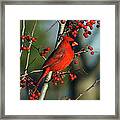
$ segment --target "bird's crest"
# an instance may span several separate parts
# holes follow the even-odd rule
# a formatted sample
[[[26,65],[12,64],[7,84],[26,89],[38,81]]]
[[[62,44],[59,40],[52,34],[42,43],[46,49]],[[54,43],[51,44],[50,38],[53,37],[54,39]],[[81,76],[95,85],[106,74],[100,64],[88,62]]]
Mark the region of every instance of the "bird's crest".
[[[74,41],[74,39],[70,37],[66,36],[63,36],[63,40],[72,41],[70,42]]]

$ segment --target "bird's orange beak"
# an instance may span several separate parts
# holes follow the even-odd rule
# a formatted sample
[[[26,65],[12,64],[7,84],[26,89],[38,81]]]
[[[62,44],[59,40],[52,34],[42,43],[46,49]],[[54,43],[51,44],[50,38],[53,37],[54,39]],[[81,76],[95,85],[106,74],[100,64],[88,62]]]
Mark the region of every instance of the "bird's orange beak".
[[[73,42],[72,45],[73,47],[78,45],[78,43],[77,42]]]

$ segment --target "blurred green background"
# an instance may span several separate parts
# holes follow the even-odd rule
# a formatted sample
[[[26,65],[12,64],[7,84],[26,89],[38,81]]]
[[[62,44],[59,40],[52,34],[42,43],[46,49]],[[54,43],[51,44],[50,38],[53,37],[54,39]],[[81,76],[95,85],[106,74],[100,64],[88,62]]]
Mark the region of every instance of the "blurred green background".
[[[79,31],[79,35],[76,37],[76,41],[79,43],[79,47],[74,48],[75,52],[81,49],[83,45],[87,44],[91,45],[94,49],[95,53],[96,54],[92,55],[89,53],[85,53],[81,54],[80,58],[75,58],[79,60],[79,64],[76,65],[72,62],[70,66],[72,67],[66,69],[72,68],[77,76],[78,77],[74,81],[70,81],[67,74],[65,78],[64,79],[64,84],[60,84],[56,86],[55,86],[51,83],[49,83],[49,87],[45,98],[47,100],[59,100],[69,98],[73,100],[75,100],[79,95],[81,93],[93,84],[95,80],[100,80],[100,28],[93,27],[95,28],[92,30],[92,36],[91,34],[88,38],[84,38],[82,34],[83,34],[83,30],[82,29]],[[58,30],[59,30],[59,26],[58,22],[55,21],[57,20],[37,20],[37,23],[34,34],[33,36],[37,38],[37,42],[32,43],[36,48],[40,48],[40,52],[41,51],[45,48],[49,47],[52,49],[51,50],[46,57],[48,57],[54,49],[57,38]],[[37,50],[33,47],[32,47],[30,55],[30,59],[29,63],[28,72],[29,73],[34,70],[40,69],[44,62],[43,58],[40,55]],[[81,95],[80,100],[99,100],[100,98],[100,85],[98,84],[87,92],[82,96]],[[20,58],[20,73],[24,75],[26,61],[27,51],[23,51]],[[35,20],[26,20],[25,33],[25,35],[31,35],[32,30],[35,23]],[[28,89],[26,88],[21,88],[20,91],[20,99],[23,100],[27,100],[28,98]],[[30,76],[33,80],[37,81],[40,76],[41,76],[42,72],[38,73],[30,74]],[[20,22],[20,37],[22,33],[22,19]],[[55,23],[56,23],[49,31],[47,30]],[[29,43],[25,42],[24,45],[28,46]],[[77,69],[79,66],[80,70],[76,72],[76,67]],[[20,42],[20,46],[21,44],[23,42]]]

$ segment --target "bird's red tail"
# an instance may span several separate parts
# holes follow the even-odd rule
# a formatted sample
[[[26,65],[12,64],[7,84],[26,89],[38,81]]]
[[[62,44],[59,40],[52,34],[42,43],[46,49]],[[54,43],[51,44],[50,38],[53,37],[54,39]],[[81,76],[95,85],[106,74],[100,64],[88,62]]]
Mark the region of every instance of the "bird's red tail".
[[[50,72],[50,68],[48,68],[50,67],[46,68],[44,72],[40,78],[39,79],[36,87],[35,88],[34,92],[32,93],[35,93],[43,79],[43,77],[44,79],[49,72]]]

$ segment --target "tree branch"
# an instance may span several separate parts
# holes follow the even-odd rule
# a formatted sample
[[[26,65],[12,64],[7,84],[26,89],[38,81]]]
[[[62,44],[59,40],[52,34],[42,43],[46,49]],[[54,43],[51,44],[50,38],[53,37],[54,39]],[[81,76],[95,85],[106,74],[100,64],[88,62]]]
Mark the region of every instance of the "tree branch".
[[[25,24],[26,24],[24,19],[23,21],[22,19],[22,37],[25,33]],[[20,47],[23,47],[24,40],[22,38],[22,46]],[[23,50],[21,48],[20,55],[21,56]]]
[[[46,79],[41,91],[41,95],[39,99],[42,100],[45,98],[46,93],[49,86],[48,82],[51,80],[52,72],[53,71],[50,71],[46,78]]]
[[[95,80],[94,83],[81,93],[79,95],[76,99],[77,100],[79,100],[81,96],[82,96],[87,93],[87,92],[93,88],[98,84],[96,83],[100,83],[100,80]]]
[[[59,21],[57,21],[51,25],[47,30],[41,33],[37,39],[43,35],[55,26],[55,24]]]
[[[27,75],[23,74],[19,77],[23,77],[28,75],[34,73],[42,72],[44,70],[35,70],[31,71],[32,72],[25,74]]]
[[[31,50],[29,49],[28,52],[26,62],[25,70],[24,75],[22,79],[24,79],[26,75],[29,75],[27,74],[28,64],[29,66],[30,53]],[[37,22],[37,20],[36,20],[32,30],[31,35],[33,37],[36,26]],[[32,42],[32,41],[31,39],[29,46],[29,47],[30,49],[31,48]]]
[[[39,99],[42,100],[46,99],[45,98],[45,96],[49,86],[49,82],[51,79],[52,75],[52,71],[50,71],[45,80],[43,87],[41,91],[41,95]],[[58,35],[56,43],[55,50],[57,48],[61,41],[61,36],[60,38],[61,34],[63,34],[65,25],[66,24],[62,24],[60,21],[59,23],[59,28]],[[58,22],[58,21],[57,20],[57,22]]]

